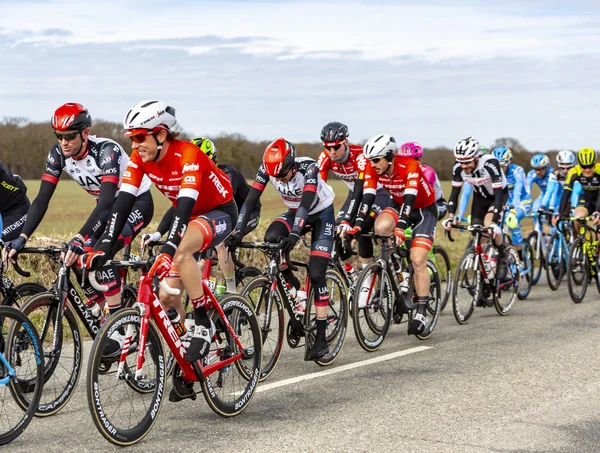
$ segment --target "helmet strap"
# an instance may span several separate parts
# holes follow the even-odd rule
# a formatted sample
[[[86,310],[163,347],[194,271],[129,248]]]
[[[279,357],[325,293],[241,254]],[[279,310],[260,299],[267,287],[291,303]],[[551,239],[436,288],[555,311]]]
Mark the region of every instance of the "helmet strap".
[[[164,142],[162,143],[159,142],[156,136],[157,135],[153,133],[152,135],[157,145],[157,152],[154,159],[153,158],[153,162],[156,162],[159,158],[162,151],[162,149]]]
[[[82,132],[80,129],[79,133],[82,143],[79,149],[72,157],[73,158],[76,160],[77,160],[77,156],[79,156],[84,149],[87,143],[87,139],[84,139],[82,133]]]

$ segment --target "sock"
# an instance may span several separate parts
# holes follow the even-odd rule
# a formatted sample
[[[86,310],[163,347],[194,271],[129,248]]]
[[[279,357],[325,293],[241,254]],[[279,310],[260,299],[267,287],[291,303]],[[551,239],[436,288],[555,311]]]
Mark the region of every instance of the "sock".
[[[237,290],[235,282],[235,274],[233,273],[231,274],[224,274],[225,279],[227,288],[227,292],[235,294],[237,294]]]
[[[324,319],[317,318],[316,322],[317,324],[317,333],[316,342],[318,342],[320,338],[321,339],[325,342],[326,342],[326,336],[327,318],[322,318]]]
[[[417,312],[420,314],[424,315],[426,312],[427,304],[428,300],[428,296],[418,296],[417,299],[417,304],[418,304],[417,308]]]

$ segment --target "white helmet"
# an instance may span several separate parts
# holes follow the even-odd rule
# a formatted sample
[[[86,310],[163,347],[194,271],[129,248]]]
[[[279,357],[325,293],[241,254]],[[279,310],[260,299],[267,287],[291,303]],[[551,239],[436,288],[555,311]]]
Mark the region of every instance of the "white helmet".
[[[389,135],[381,134],[382,135],[377,135],[369,139],[365,144],[363,149],[366,158],[370,160],[380,158],[392,156],[398,149],[395,138]]]
[[[175,109],[163,102],[155,100],[146,100],[138,103],[130,109],[124,120],[124,128],[128,131],[132,131],[138,129],[154,130],[156,128],[169,130],[174,127],[177,121],[175,115]]]
[[[470,136],[462,140],[457,143],[454,149],[454,155],[456,160],[465,162],[470,161],[479,156],[479,152],[480,146],[478,140],[471,136]]]
[[[569,150],[563,150],[558,153],[556,158],[558,165],[565,166],[574,166],[576,158],[573,152]]]

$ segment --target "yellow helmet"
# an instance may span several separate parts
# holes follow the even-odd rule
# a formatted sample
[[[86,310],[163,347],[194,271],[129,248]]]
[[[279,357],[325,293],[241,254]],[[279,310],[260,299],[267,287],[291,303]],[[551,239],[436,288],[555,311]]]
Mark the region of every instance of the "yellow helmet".
[[[588,167],[594,165],[596,162],[596,154],[594,149],[590,148],[583,148],[578,151],[577,157],[579,164],[582,166],[586,166]]]

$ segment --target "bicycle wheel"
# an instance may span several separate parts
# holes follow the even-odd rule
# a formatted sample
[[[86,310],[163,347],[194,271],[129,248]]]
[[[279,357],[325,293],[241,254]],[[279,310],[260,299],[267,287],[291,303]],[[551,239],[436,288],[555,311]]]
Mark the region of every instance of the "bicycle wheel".
[[[226,317],[233,329],[243,349],[242,356],[232,364],[227,365],[206,376],[201,382],[203,394],[208,404],[215,413],[224,417],[231,417],[239,414],[246,408],[254,395],[261,373],[262,344],[261,333],[257,317],[251,306],[241,295],[231,294],[226,296],[219,302]],[[236,342],[217,313],[213,309],[211,316],[216,328],[215,338],[208,355],[204,361],[206,366],[213,366],[238,354],[240,350]]]
[[[508,314],[514,303],[517,298],[520,279],[520,271],[519,266],[520,260],[517,250],[512,246],[506,246],[505,251],[505,257],[507,269],[506,276],[501,283],[496,276],[496,291],[493,292],[494,305],[499,315],[504,316]]]
[[[430,278],[430,282],[427,306],[427,323],[423,332],[423,333],[416,335],[417,339],[423,340],[427,339],[431,336],[436,325],[441,311],[441,305],[442,291],[437,267],[434,262],[428,259],[426,264]],[[414,310],[409,315],[409,323],[412,317]],[[414,287],[413,281],[410,288]]]
[[[551,237],[546,255],[548,264],[547,263],[546,273],[549,287],[554,291],[558,290],[565,272],[566,272],[565,263],[565,251],[562,246],[562,245],[559,233],[554,233]]]
[[[98,333],[91,348],[87,372],[86,390],[89,410],[95,425],[104,438],[113,444],[121,446],[132,445],[145,437],[155,422],[165,396],[165,386],[166,374],[165,357],[160,333],[152,320],[148,326],[142,374],[145,382],[152,383],[152,392],[142,392],[138,390],[139,382],[134,383],[137,366],[138,350],[135,346],[140,333],[141,317],[137,308],[126,308],[117,312],[106,321]],[[116,332],[125,333],[124,343],[130,343],[130,352],[125,361],[127,365],[119,375],[119,366],[112,367],[112,371],[102,371],[105,360],[102,355],[109,338]]]
[[[349,312],[348,303],[348,292],[342,276],[337,270],[331,269],[326,270],[326,283],[329,294],[329,308],[327,316],[327,322],[326,339],[331,353],[320,360],[315,361],[318,365],[325,366],[330,365],[336,360],[340,353],[345,342]],[[312,331],[308,336],[308,348],[312,347],[313,344],[316,339],[316,308],[314,305],[314,287],[308,296],[305,314],[305,327]]]
[[[584,243],[581,237],[574,240],[569,253],[569,258],[567,264],[568,288],[571,299],[575,303],[581,303],[587,291],[589,270],[589,262],[586,254],[584,251]]]
[[[538,247],[538,241],[540,241],[540,233],[537,231],[533,231],[527,236],[527,241],[530,245],[532,249],[534,254],[534,258],[532,268],[532,285],[536,285],[541,277],[542,269],[544,266],[544,256],[543,243],[539,243],[539,250]]]
[[[262,275],[262,272],[257,268],[253,266],[246,266],[235,270],[236,287],[240,290],[251,280],[256,277]]]
[[[517,295],[520,300],[525,300],[530,293],[533,285],[532,280],[532,269],[531,265],[534,259],[534,255],[533,250],[528,242],[524,242],[522,246],[522,252],[523,260],[519,260],[520,277],[518,287],[518,293]],[[547,269],[551,268],[547,265]]]
[[[81,372],[82,358],[82,346],[80,330],[74,314],[69,303],[65,308],[63,318],[57,321],[59,300],[53,292],[44,292],[31,297],[21,308],[22,312],[29,317],[39,334],[44,356],[44,385],[36,415],[41,417],[53,415],[62,409],[72,397]],[[27,386],[33,383],[22,381],[20,385]],[[24,408],[28,403],[24,400],[19,400]]]
[[[462,256],[457,266],[455,277],[452,288],[453,311],[456,321],[460,324],[465,324],[473,313],[478,298],[481,294],[482,279],[477,266],[478,257],[475,248],[469,247]]]
[[[388,332],[392,318],[392,308],[393,294],[387,273],[386,273],[379,262],[372,262],[362,269],[355,286],[356,290],[354,294],[352,311],[354,332],[360,347],[369,352],[373,352],[380,348]]]
[[[40,284],[35,282],[26,282],[17,285],[10,289],[2,300],[0,305],[5,306],[13,306],[20,308],[26,300],[32,296],[47,290],[47,288]]]
[[[27,317],[16,309],[11,307],[0,307],[0,445],[4,445],[12,441],[22,433],[31,421],[37,409],[42,390],[43,380],[43,359],[40,341],[35,328]],[[19,382],[28,382],[31,384],[23,387]],[[24,408],[20,401],[28,401]]]
[[[278,363],[283,345],[285,327],[283,305],[282,306],[283,297],[278,288],[272,293],[267,276],[259,276],[248,281],[242,290],[241,295],[247,299],[254,308],[258,321],[262,336],[262,368],[259,380],[262,381],[271,375]]]
[[[441,291],[441,300],[440,311],[444,310],[450,297],[452,289],[452,282],[451,263],[447,251],[442,246],[434,245],[433,247],[433,251],[435,258],[435,263],[437,267]]]

